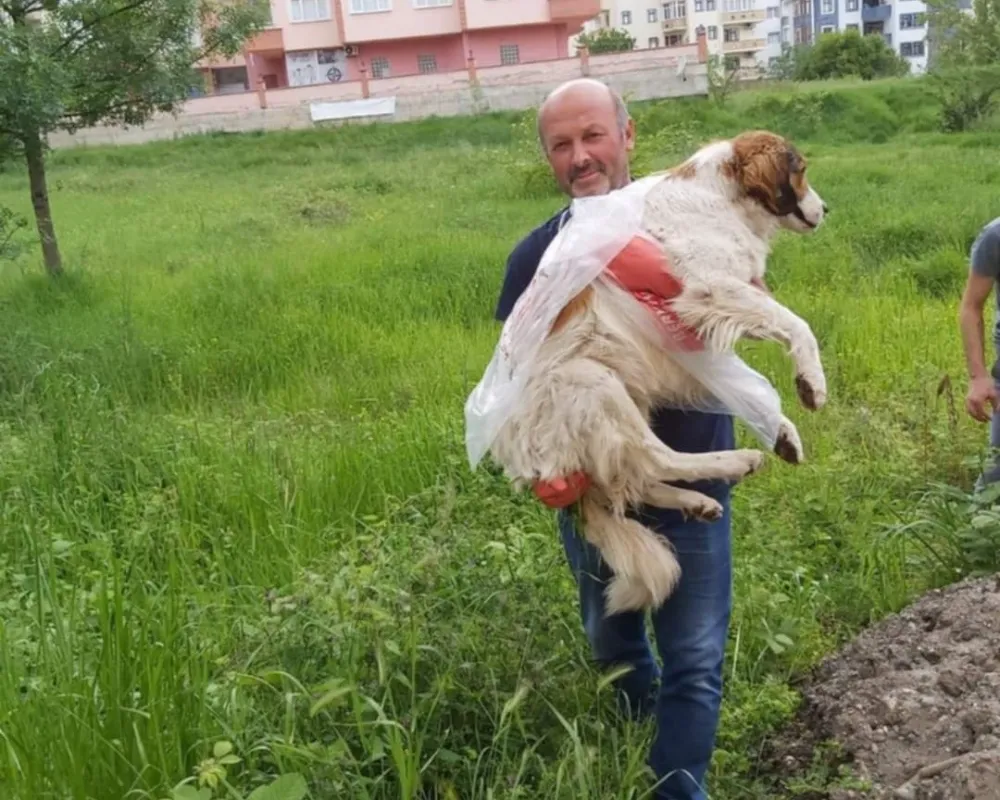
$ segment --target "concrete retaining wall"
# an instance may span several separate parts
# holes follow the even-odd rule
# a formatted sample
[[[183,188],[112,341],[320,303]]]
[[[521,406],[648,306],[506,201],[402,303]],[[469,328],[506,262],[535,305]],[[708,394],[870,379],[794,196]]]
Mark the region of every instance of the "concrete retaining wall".
[[[140,128],[97,127],[68,134],[61,132],[50,135],[49,144],[56,149],[83,145],[132,144],[211,132],[236,132],[308,128],[340,122],[313,122],[310,103],[362,99],[362,87],[357,83],[267,91],[267,108],[261,108],[258,93],[191,100],[175,115],[159,115]],[[378,121],[402,121],[437,116],[457,116],[505,110],[521,110],[536,107],[550,90],[563,81],[581,75],[580,60],[570,59],[479,70],[476,83],[471,85],[466,72],[370,82],[371,97],[395,97],[395,114],[377,117]],[[649,50],[589,57],[589,74],[608,83],[630,100],[645,100],[687,95],[707,95],[708,86],[706,65],[693,59],[694,53]],[[373,118],[354,118],[351,122],[366,122]]]

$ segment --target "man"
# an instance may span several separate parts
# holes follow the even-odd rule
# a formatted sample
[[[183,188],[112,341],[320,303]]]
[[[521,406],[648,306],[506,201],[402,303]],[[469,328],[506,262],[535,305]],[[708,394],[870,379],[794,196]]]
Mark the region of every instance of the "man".
[[[639,518],[672,542],[683,571],[675,594],[651,617],[662,668],[658,668],[645,633],[645,617],[640,611],[604,617],[603,588],[610,575],[597,550],[578,534],[568,509],[587,487],[587,475],[571,475],[534,487],[538,496],[551,507],[559,509],[559,528],[566,555],[578,586],[581,618],[596,661],[602,666],[629,665],[633,669],[617,682],[621,698],[636,715],[654,714],[657,729],[648,760],[659,782],[656,797],[662,800],[705,800],[704,780],[715,743],[722,694],[722,669],[731,609],[730,487],[725,482],[703,482],[690,487],[714,497],[725,509],[722,518],[714,523],[685,521],[679,512],[647,508],[637,511]],[[621,98],[604,84],[586,78],[564,83],[548,96],[538,111],[538,130],[541,146],[559,186],[570,197],[601,195],[630,183],[628,156],[635,143],[634,125]],[[657,412],[651,422],[654,432],[673,449],[690,452],[732,449],[735,445],[732,417],[666,409]],[[569,212],[568,206],[531,232],[511,252],[495,316],[503,322],[531,280],[543,254]],[[644,263],[628,265],[634,270],[658,270],[663,263],[651,263],[647,250]]]
[[[994,355],[991,371],[987,371],[984,355],[984,305],[989,294],[1000,279],[1000,216],[983,227],[971,247],[969,273],[960,306],[959,320],[969,378],[966,406],[967,413],[974,419],[981,422],[991,421],[989,442],[991,449],[1000,448],[1000,420],[995,413],[1000,395],[1000,367]],[[1000,478],[1000,468],[992,457],[990,462],[977,481],[977,492]],[[1000,317],[993,330],[993,345],[995,350],[1000,347]],[[996,298],[997,308],[1000,313],[1000,292]]]

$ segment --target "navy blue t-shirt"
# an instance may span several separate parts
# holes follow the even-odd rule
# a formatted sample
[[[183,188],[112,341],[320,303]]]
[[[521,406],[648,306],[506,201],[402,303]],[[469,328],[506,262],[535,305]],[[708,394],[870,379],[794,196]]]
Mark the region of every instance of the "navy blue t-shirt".
[[[674,450],[690,453],[734,449],[735,441],[733,419],[729,416],[679,409],[659,409],[652,414],[651,427],[658,438]],[[562,217],[569,216],[569,208],[564,208],[535,229],[519,242],[508,258],[504,280],[495,313],[496,319],[502,322],[509,316],[516,302],[532,279],[544,252],[559,231]],[[723,481],[714,486],[711,482],[699,482],[692,487],[721,500],[723,494],[727,494],[728,486]],[[677,486],[689,486],[678,481]]]

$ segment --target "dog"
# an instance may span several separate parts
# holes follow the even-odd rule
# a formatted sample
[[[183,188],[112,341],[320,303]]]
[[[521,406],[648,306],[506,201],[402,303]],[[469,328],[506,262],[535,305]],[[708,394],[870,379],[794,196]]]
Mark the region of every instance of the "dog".
[[[681,510],[686,516],[706,520],[719,519],[723,509],[712,497],[669,484],[714,479],[737,483],[763,466],[764,451],[747,449],[691,454],[674,451],[657,438],[649,426],[650,412],[659,405],[697,406],[711,393],[676,357],[677,351],[664,346],[663,330],[643,303],[605,271],[563,306],[540,346],[516,408],[498,429],[488,451],[516,486],[584,471],[592,483],[578,503],[582,533],[601,553],[615,575],[605,590],[608,615],[628,610],[659,607],[673,592],[681,572],[670,543],[625,513],[640,504]],[[730,352],[741,338],[776,341],[786,346],[796,369],[796,391],[803,406],[813,411],[825,405],[827,387],[818,344],[808,324],[754,284],[765,275],[771,241],[780,230],[808,235],[822,224],[829,208],[806,178],[807,160],[789,141],[769,131],[749,131],[730,139],[710,142],[673,169],[650,176],[654,182],[645,198],[641,232],[663,250],[671,272],[682,288],[669,306],[674,319],[711,352]],[[782,415],[774,453],[791,464],[804,461],[802,443],[794,424]]]

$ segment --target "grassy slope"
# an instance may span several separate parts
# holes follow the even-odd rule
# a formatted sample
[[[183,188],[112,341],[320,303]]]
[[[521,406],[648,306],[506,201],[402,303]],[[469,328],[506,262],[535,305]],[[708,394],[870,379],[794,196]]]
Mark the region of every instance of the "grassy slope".
[[[316,797],[408,798],[420,782],[464,798],[638,798],[649,730],[615,725],[599,677],[589,672],[572,591],[550,515],[488,474],[470,475],[463,460],[462,402],[488,359],[498,331],[490,319],[507,253],[518,237],[561,205],[541,179],[527,124],[500,116],[386,127],[198,139],[131,149],[58,152],[50,162],[54,209],[71,278],[56,287],[42,278],[33,253],[0,274],[0,609],[0,793],[13,799],[163,797],[226,737],[243,761],[229,768],[229,780],[244,793],[274,771],[302,771]],[[769,278],[778,296],[812,323],[821,341],[832,393],[829,408],[810,416],[795,406],[791,365],[774,345],[749,348],[747,354],[780,388],[803,432],[811,463],[796,470],[776,462],[737,490],[735,517],[736,593],[724,720],[712,777],[713,799],[764,796],[753,770],[763,735],[795,705],[787,682],[852,630],[941,578],[904,539],[883,537],[885,526],[915,518],[914,496],[933,481],[968,482],[964,457],[978,453],[985,431],[951,414],[934,392],[943,374],[965,386],[954,312],[969,243],[995,209],[998,138],[986,132],[947,137],[933,133],[935,109],[919,85],[888,83],[874,87],[740,94],[723,110],[695,100],[644,105],[640,112],[640,167],[662,167],[706,138],[761,124],[794,136],[811,161],[811,179],[834,209],[828,227],[811,239],[780,239]],[[23,175],[0,175],[0,202],[28,211]],[[311,715],[310,705],[328,689],[332,702]]]

